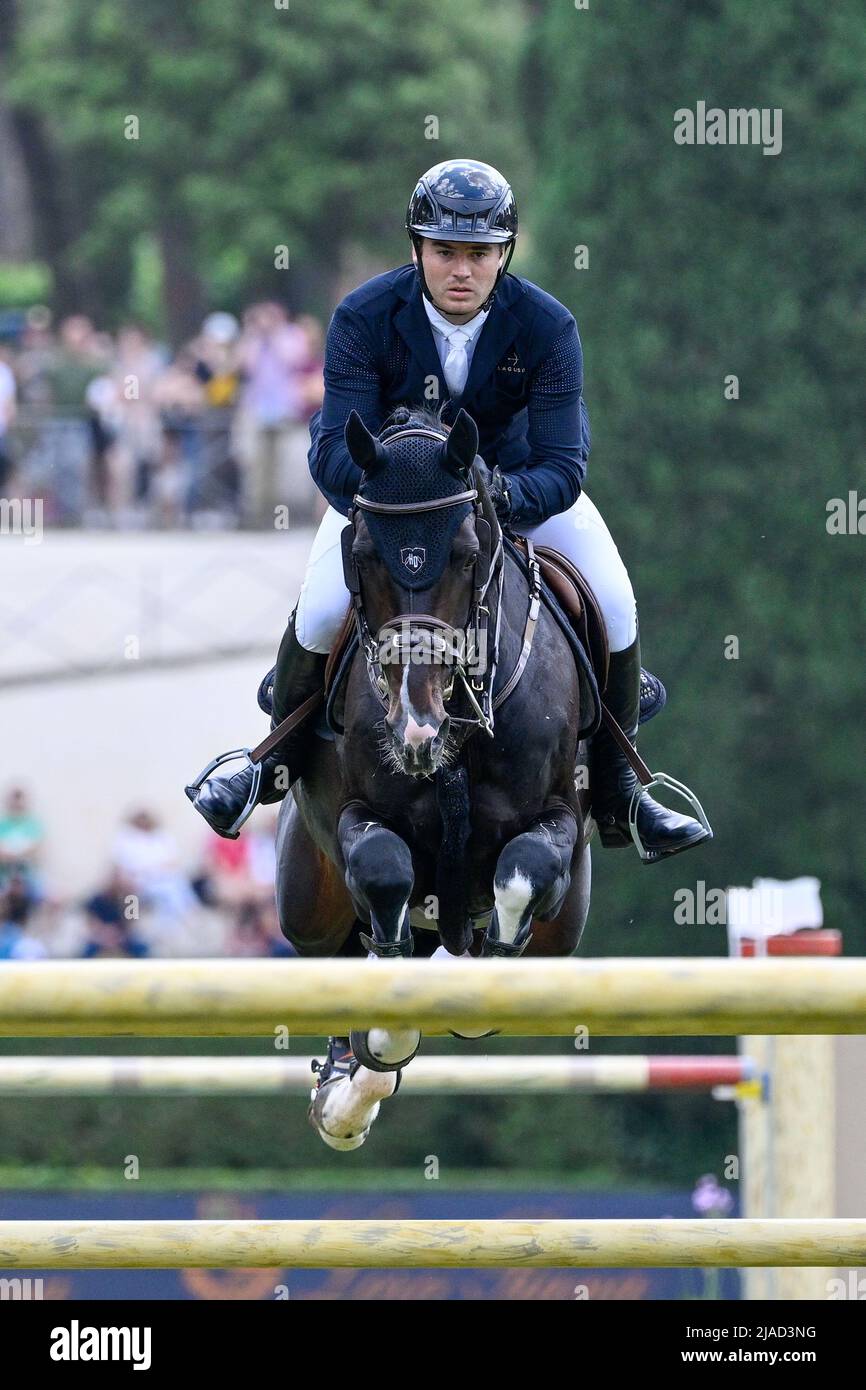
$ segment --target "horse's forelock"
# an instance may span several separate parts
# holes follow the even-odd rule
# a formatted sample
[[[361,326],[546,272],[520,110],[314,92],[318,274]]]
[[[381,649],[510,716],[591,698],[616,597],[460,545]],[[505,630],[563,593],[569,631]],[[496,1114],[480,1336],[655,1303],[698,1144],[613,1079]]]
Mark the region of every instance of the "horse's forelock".
[[[430,407],[420,406],[399,405],[385,421],[379,437],[382,443],[386,443],[389,435],[408,428],[423,428],[433,430],[446,437],[450,429],[441,419],[441,408],[437,411]]]

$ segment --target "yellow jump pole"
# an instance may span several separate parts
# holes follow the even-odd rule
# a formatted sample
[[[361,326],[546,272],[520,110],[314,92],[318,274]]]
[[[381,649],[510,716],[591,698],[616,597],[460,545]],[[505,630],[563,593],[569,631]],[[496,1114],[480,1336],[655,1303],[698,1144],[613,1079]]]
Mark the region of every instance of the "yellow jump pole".
[[[696,959],[475,961],[355,961],[187,960],[6,963],[0,973],[0,1036],[246,1036],[345,1033],[351,1028],[416,1026],[433,1035],[487,1026],[508,1035],[570,1035],[576,1032],[611,1036],[866,1033],[866,959]]]
[[[7,1269],[199,1268],[358,1268],[629,1267],[856,1266],[866,1262],[866,1220],[535,1220],[225,1221],[0,1221],[0,1267]]]

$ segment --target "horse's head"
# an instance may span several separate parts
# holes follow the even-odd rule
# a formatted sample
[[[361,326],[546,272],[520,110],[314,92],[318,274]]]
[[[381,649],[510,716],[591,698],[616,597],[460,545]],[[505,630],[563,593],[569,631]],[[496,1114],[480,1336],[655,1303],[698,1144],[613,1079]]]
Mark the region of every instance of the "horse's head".
[[[378,439],[369,432],[357,412],[350,416],[344,433],[351,458],[364,471],[353,515],[351,562],[368,639],[367,662],[379,675],[382,696],[388,703],[385,718],[385,751],[393,768],[410,775],[433,775],[446,753],[450,721],[446,707],[457,674],[484,654],[466,650],[468,629],[479,590],[479,561],[489,564],[490,537],[497,524],[486,493],[472,471],[479,441],[475,423],[462,409],[450,431],[431,410],[400,408]]]

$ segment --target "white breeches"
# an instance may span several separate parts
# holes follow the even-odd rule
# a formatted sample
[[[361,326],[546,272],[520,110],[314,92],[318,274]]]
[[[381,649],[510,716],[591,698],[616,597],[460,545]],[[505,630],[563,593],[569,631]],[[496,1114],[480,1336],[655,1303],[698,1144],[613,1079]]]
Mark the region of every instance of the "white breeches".
[[[568,511],[552,516],[538,526],[527,528],[516,526],[515,530],[536,542],[561,552],[581,570],[595,593],[604,616],[611,651],[621,651],[632,644],[636,635],[636,603],[629,576],[604,520],[586,493],[582,494]],[[324,654],[330,652],[346,613],[349,595],[344,582],[340,534],[348,523],[341,513],[329,506],[320,524],[312,546],[298,603],[295,623],[298,640],[307,650]]]

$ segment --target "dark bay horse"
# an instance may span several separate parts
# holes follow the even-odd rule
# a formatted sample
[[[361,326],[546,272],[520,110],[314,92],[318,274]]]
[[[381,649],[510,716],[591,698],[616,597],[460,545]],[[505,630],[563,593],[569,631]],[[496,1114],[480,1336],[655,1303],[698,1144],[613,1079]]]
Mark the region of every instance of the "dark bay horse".
[[[302,957],[347,954],[408,955],[440,940],[450,954],[567,956],[576,950],[588,913],[591,862],[575,775],[582,718],[579,676],[569,642],[548,609],[538,601],[537,575],[506,545],[480,469],[476,468],[477,427],[463,410],[449,431],[432,411],[402,408],[377,440],[354,412],[346,426],[347,448],[364,475],[343,540],[347,595],[353,601],[359,642],[330,713],[333,739],[314,737],[306,771],[281,808],[277,835],[279,915],[283,932]],[[368,1066],[391,1069],[409,1057],[396,1045],[396,1058],[368,1052],[364,1035],[353,1035],[354,1054]]]

